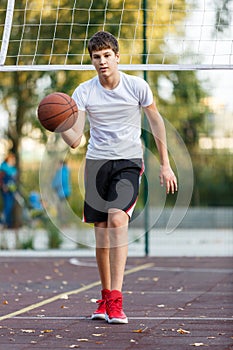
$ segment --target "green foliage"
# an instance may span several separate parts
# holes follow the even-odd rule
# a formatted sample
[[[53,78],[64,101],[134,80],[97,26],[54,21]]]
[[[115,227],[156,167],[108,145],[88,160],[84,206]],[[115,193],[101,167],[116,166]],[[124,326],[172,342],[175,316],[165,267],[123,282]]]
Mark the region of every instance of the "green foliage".
[[[192,205],[211,206],[232,206],[232,200],[233,192],[232,188],[233,178],[233,166],[232,155],[230,154],[216,153],[212,152],[209,154],[194,154],[192,157],[195,177],[194,192],[193,191]]]
[[[233,163],[231,154],[225,154],[212,152],[207,154],[204,154],[199,152],[191,154],[195,180],[193,194],[191,202],[191,206],[232,206],[232,198],[233,194],[232,190],[233,176]],[[71,177],[73,190],[69,202],[73,211],[80,218],[82,217],[83,205],[83,201],[82,188],[80,188],[80,184],[76,185],[78,181],[79,161],[74,159],[69,163],[71,170]],[[38,186],[37,179],[39,169],[35,168],[35,169],[25,173],[24,177],[25,185],[30,177],[30,187],[35,188]],[[49,224],[44,226],[48,229],[51,239],[57,241],[57,237],[58,233],[51,222],[48,217]],[[139,209],[143,207],[143,182],[146,179],[143,177],[141,186],[139,199],[137,205]],[[176,195],[168,195],[166,201],[166,205],[173,206],[176,200]],[[155,178],[154,181],[158,182],[154,185],[159,187],[159,180]],[[55,244],[51,243],[51,247]]]
[[[203,130],[204,118],[209,112],[209,109],[203,100],[209,95],[204,89],[199,81],[195,71],[174,71],[172,72],[150,72],[149,77],[149,81],[155,96],[159,110],[163,117],[167,119],[177,130],[184,141],[187,147],[192,148],[196,146],[198,141],[198,135],[201,130]],[[169,82],[171,93],[166,99],[160,96],[160,87],[159,83],[162,79]]]
[[[122,53],[134,50],[141,54],[143,49],[143,40],[138,46],[133,48],[133,37],[142,38],[143,26],[142,11],[138,11],[141,6],[141,1],[129,0],[125,2],[121,0],[112,0],[108,2],[108,11],[105,11],[105,1],[80,0],[72,11],[69,0],[60,0],[60,7],[58,13],[56,9],[57,1],[52,0],[49,5],[43,8],[43,0],[31,0],[27,15],[28,24],[24,26],[24,9],[26,0],[16,2],[11,38],[15,43],[9,47],[7,64],[15,65],[17,53],[23,54],[30,54],[31,45],[35,45],[38,34],[38,28],[37,24],[41,22],[40,33],[42,39],[37,48],[37,56],[34,63],[39,64],[64,64],[64,55],[60,55],[69,45],[69,53],[66,64],[78,64],[83,51],[83,47],[87,45],[87,39],[98,30],[107,30],[120,37],[120,47]],[[39,129],[40,141],[46,144],[48,135],[40,125],[36,116],[36,112],[39,101],[46,95],[53,91],[60,91],[71,94],[76,86],[81,82],[92,77],[96,72],[70,71],[61,71],[54,72],[0,72],[1,83],[0,88],[1,104],[8,114],[9,118],[9,127],[5,135],[11,141],[13,152],[19,153],[21,140],[25,136],[34,137],[33,132]],[[172,72],[148,72],[149,82],[155,96],[158,107],[163,117],[169,120],[179,133],[192,153],[197,151],[198,134],[204,129],[203,123],[204,118],[209,111],[204,102],[207,93],[203,88],[195,71],[190,72],[182,71]],[[233,177],[226,169],[226,165],[218,156],[213,163],[215,171],[210,170],[200,163],[198,154],[193,160],[196,177],[195,195],[192,204],[211,205],[215,203],[230,205],[229,187]],[[161,61],[161,56],[166,46],[166,24],[171,22],[169,7],[173,6],[172,25],[168,29],[178,35],[176,24],[185,20],[185,13],[190,3],[183,0],[175,0],[171,3],[161,0],[157,0],[157,10],[160,25],[155,32],[149,24],[147,30],[147,36],[150,41],[150,51],[156,53],[149,58],[148,63],[157,63]],[[20,174],[20,181],[27,196],[31,190],[39,190],[39,180],[38,169],[25,169],[19,162]],[[222,10],[219,1],[216,2],[216,17],[221,25],[227,25],[229,18],[229,5],[232,0],[224,0]],[[74,211],[81,215],[83,197],[73,184],[73,193],[69,200]],[[166,98],[161,95],[160,83],[163,78],[171,85],[171,95]],[[154,13],[151,9],[154,5],[153,0],[148,0],[148,24],[153,20]],[[33,58],[29,56],[20,56],[19,64],[31,64]],[[70,24],[72,17],[75,24],[70,42],[68,38],[70,33]],[[0,24],[4,24],[5,16],[5,11],[0,11]],[[132,63],[140,63],[141,57],[136,54]],[[89,55],[86,51],[83,63],[90,63]],[[52,55],[50,55],[52,39],[55,32],[55,37]],[[0,36],[1,38],[4,25],[0,25]],[[150,147],[154,148],[154,141],[150,139]],[[52,229],[51,238],[58,234]],[[54,26],[56,16],[58,21],[58,27]],[[124,54],[120,63],[130,63],[124,61]],[[77,179],[73,176],[72,183],[76,183]],[[89,20],[90,25],[87,31],[86,24]],[[121,20],[122,25],[119,31],[118,24]],[[137,23],[137,27],[131,26],[130,23]],[[7,1],[3,0],[2,7],[6,5]],[[90,13],[90,4],[94,11]],[[127,11],[121,12],[122,6]],[[169,56],[165,62],[169,64]],[[213,176],[213,181],[208,180]],[[23,41],[20,46],[21,37]],[[223,194],[219,200],[220,193]]]
[[[60,232],[58,228],[52,223],[50,219],[46,220],[46,221],[44,226],[48,234],[48,248],[51,249],[56,249],[60,248],[61,244],[62,244],[62,240]]]
[[[32,236],[31,236],[26,239],[21,240],[20,243],[20,249],[30,249],[30,250],[34,249],[34,240]]]
[[[32,191],[36,191],[39,192],[39,164],[35,164],[34,167],[31,167],[24,165],[22,170],[21,173],[21,183],[22,191],[26,198],[27,197],[28,197],[30,192]]]
[[[231,22],[232,14],[231,8],[232,0],[224,0],[218,1],[220,0],[215,0],[216,9],[215,20],[215,26],[216,32],[220,32],[220,33],[224,32],[227,28],[229,28]]]

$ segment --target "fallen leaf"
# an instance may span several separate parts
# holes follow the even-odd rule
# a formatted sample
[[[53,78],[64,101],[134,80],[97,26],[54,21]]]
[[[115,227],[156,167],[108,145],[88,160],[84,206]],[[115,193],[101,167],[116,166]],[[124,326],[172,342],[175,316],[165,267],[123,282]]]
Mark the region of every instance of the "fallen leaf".
[[[46,275],[44,278],[47,280],[51,280],[53,278],[50,276]]]
[[[50,333],[54,331],[50,329],[45,329],[47,330],[42,330],[41,333]]]
[[[177,332],[181,334],[191,334],[189,333],[191,332],[184,329],[181,328],[177,329]]]
[[[8,305],[8,301],[6,300],[5,300],[1,303],[4,305]]]
[[[139,276],[138,281],[146,281],[150,279],[149,277],[140,277]]]
[[[135,333],[141,333],[145,331],[145,330],[149,328],[147,327],[143,329],[142,328],[135,330],[132,331]]]
[[[143,331],[143,329],[136,329],[138,330],[133,330],[134,333],[142,333]]]

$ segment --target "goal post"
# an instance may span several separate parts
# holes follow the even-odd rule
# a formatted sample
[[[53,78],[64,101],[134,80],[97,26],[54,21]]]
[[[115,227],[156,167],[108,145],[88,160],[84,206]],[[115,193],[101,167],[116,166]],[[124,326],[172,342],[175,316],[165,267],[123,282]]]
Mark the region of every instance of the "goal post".
[[[0,71],[29,70],[93,70],[87,50],[87,43],[91,36],[98,30],[106,30],[111,32],[119,39],[121,58],[119,68],[123,70],[138,70],[142,71],[159,70],[192,70],[233,69],[233,25],[224,21],[226,10],[224,6],[216,8],[216,2],[208,0],[147,0],[146,9],[141,0],[24,0],[20,1],[10,0],[2,0],[0,8]],[[227,11],[230,19],[233,11],[232,2],[228,0]],[[144,39],[147,43],[147,52],[143,52]],[[146,38],[143,38],[143,29],[146,25]],[[146,13],[147,23],[143,23]]]

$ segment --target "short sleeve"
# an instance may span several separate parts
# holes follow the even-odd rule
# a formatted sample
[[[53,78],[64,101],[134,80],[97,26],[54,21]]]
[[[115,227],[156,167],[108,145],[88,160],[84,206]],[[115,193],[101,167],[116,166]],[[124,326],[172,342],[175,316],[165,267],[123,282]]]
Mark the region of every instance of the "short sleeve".
[[[146,107],[152,104],[153,102],[153,94],[149,85],[146,81],[140,78],[139,79],[137,86],[138,90],[139,102],[142,107]]]
[[[86,111],[86,100],[87,93],[84,91],[86,90],[82,83],[74,90],[72,97],[75,101],[79,110],[84,111]]]

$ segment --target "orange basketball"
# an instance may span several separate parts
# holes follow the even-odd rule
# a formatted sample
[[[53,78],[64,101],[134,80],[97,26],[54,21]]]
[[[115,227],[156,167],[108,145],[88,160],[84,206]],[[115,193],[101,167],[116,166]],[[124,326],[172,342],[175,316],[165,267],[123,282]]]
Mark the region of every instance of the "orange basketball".
[[[73,126],[76,121],[78,117],[78,109],[76,104],[73,98],[66,94],[61,92],[55,92],[48,95],[42,99],[38,107],[38,111],[37,112],[39,120],[43,127],[50,131],[55,132],[60,132],[65,131],[69,129]]]

